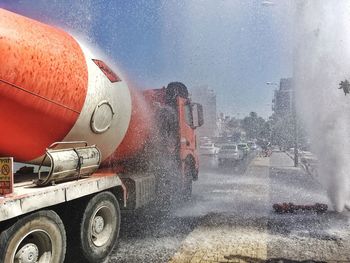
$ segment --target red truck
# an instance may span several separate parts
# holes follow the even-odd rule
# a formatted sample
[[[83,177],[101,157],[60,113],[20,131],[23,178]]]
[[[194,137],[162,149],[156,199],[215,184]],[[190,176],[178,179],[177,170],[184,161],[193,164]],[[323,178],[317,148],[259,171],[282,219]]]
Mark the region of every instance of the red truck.
[[[171,83],[165,88],[137,91],[129,86],[119,70],[96,55],[81,42],[62,30],[4,10],[0,8],[0,51],[2,62],[0,66],[0,103],[1,125],[0,150],[0,262],[20,262],[24,263],[43,262],[63,262],[66,258],[78,262],[102,262],[109,254],[118,238],[120,226],[121,209],[131,210],[153,204],[170,202],[176,194],[186,199],[191,195],[192,181],[198,179],[198,162],[195,129],[203,124],[203,114],[202,105],[191,102],[186,86],[178,82]],[[13,161],[24,165],[14,173]]]

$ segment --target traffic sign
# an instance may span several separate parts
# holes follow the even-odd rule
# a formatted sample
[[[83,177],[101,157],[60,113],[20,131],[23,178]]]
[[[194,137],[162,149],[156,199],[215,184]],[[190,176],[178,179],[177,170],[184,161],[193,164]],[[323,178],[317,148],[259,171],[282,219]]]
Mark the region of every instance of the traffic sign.
[[[13,174],[13,158],[11,157],[1,157],[0,160],[0,196],[3,195],[1,196],[7,195],[13,193],[13,183],[14,179]]]

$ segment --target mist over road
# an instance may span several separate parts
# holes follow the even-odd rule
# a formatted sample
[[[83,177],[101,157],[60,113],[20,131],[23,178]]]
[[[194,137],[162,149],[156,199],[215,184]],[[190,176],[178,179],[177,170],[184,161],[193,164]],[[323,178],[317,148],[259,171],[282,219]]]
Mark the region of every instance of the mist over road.
[[[328,202],[325,191],[321,186],[299,168],[294,168],[292,160],[284,153],[275,151],[270,158],[256,157],[252,155],[249,159],[237,166],[229,165],[218,168],[216,157],[202,157],[201,164],[201,173],[198,181],[194,183],[192,200],[183,205],[179,205],[168,212],[156,213],[146,210],[140,214],[131,214],[127,215],[121,226],[121,239],[110,258],[109,262],[170,262],[174,263],[187,262],[239,262],[292,262],[298,262],[302,260],[311,260],[307,262],[328,262],[332,261],[345,262],[350,262],[350,253],[347,248],[350,247],[349,223],[346,214],[339,214],[331,212],[319,215],[312,213],[301,213],[280,215],[272,212],[272,204],[278,202],[293,202],[297,204],[312,204],[316,202]]]

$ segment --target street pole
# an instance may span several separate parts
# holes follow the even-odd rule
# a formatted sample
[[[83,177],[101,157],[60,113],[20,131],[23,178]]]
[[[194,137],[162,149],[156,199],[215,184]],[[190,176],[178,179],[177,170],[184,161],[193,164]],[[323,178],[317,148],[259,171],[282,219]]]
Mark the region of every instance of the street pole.
[[[298,167],[299,160],[298,147],[298,123],[296,111],[295,95],[295,91],[294,82],[292,88],[293,88],[292,97],[292,105],[294,130],[294,167]]]

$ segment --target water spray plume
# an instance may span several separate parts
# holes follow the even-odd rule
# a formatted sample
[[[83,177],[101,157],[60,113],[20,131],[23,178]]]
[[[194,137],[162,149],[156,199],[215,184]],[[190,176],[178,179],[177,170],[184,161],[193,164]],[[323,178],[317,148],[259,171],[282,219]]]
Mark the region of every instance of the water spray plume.
[[[341,212],[350,204],[349,186],[350,158],[350,120],[349,116],[350,108],[350,100],[339,91],[339,85],[346,95],[348,91],[348,83],[341,81],[350,77],[350,6],[347,0],[339,1],[300,1],[296,2],[295,32],[294,71],[295,84],[298,113],[306,124],[312,143],[312,149],[317,155],[320,161],[319,172],[319,180],[325,187],[335,210]]]

